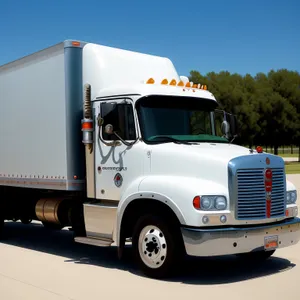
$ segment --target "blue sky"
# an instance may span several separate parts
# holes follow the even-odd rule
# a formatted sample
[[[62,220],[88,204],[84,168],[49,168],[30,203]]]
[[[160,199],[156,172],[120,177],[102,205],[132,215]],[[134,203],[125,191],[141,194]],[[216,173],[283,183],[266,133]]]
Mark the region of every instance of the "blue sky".
[[[180,75],[189,75],[190,70],[196,70],[203,74],[212,71],[218,72],[222,70],[244,74],[249,73],[253,75],[259,72],[267,72],[271,69],[285,68],[300,71],[300,0],[273,1],[269,0],[226,0],[195,1],[173,0],[142,0],[138,1],[78,0],[18,0],[0,0],[0,65],[62,41],[66,39],[75,39],[162,56],[167,56],[172,60]]]

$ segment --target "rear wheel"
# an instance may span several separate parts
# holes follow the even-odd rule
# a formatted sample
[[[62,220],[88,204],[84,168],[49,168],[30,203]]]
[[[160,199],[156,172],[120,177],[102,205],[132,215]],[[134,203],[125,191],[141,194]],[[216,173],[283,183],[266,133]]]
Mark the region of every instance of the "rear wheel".
[[[183,243],[180,234],[179,227],[172,223],[168,224],[160,216],[146,215],[140,218],[137,223],[134,230],[132,241],[134,257],[139,267],[145,275],[155,278],[161,278],[167,276],[178,267],[183,258]]]

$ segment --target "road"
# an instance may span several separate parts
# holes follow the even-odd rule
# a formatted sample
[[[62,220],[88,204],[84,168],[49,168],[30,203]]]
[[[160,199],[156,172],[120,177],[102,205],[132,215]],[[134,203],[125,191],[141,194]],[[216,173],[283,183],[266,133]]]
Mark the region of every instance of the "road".
[[[275,256],[259,267],[245,267],[234,257],[207,259],[191,259],[187,261],[185,268],[180,276],[168,281],[161,281],[149,279],[142,276],[131,263],[130,256],[124,261],[116,260],[116,248],[99,248],[86,245],[74,244],[72,240],[72,234],[66,230],[48,233],[40,224],[23,225],[19,223],[7,223],[6,228],[7,237],[0,245],[0,291],[1,299],[8,300],[33,300],[40,299],[45,300],[82,299],[86,300],[95,299],[141,299],[145,300],[162,299],[219,299],[242,300],[279,299],[300,300],[300,244],[286,249],[278,250]],[[298,192],[300,195],[300,175],[289,175],[288,178],[297,185]]]

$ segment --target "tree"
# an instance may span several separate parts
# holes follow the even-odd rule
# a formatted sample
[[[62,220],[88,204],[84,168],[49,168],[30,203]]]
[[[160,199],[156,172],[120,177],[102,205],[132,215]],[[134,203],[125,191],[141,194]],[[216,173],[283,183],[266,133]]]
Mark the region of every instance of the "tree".
[[[237,115],[239,125],[241,134],[240,143],[251,146],[260,144],[273,146],[275,150],[275,154],[278,154],[279,145],[295,143],[299,146],[299,162],[300,160],[300,76],[298,72],[282,69],[277,71],[271,70],[268,74],[258,73],[253,77],[249,74],[242,76],[236,73],[232,74],[226,70],[218,73],[212,72],[203,75],[194,70],[190,72],[190,80],[195,83],[206,84],[217,100],[220,108]]]

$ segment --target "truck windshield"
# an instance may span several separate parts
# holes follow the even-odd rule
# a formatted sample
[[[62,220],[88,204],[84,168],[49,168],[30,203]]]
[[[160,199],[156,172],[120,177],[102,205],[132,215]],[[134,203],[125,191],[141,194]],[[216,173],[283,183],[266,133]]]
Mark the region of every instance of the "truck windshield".
[[[217,106],[216,102],[208,99],[168,96],[147,96],[138,100],[136,104],[140,125],[143,140],[147,143],[178,142],[186,143],[187,142],[205,142],[228,143],[228,139],[222,136],[219,127],[216,134],[216,121],[214,115],[214,111]]]

